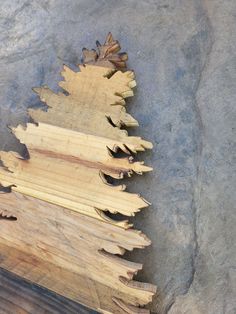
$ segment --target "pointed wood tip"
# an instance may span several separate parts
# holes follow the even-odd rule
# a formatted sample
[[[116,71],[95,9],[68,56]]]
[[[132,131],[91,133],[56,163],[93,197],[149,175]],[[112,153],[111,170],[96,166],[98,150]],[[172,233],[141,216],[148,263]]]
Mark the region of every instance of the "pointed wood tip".
[[[90,49],[84,48],[82,50],[83,54],[82,63],[87,64],[93,64],[97,66],[99,66],[116,69],[125,69],[126,67],[126,61],[128,60],[128,56],[126,52],[119,53],[119,52],[121,48],[119,43],[116,39],[115,41],[111,32],[109,32],[106,37],[104,44],[101,44],[98,40],[96,41],[97,51],[93,49],[89,50]]]

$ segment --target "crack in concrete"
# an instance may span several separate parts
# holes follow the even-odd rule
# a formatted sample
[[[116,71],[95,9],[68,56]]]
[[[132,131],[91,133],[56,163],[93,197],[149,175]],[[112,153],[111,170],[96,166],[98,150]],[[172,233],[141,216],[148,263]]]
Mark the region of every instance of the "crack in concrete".
[[[181,294],[175,295],[174,299],[169,305],[166,310],[166,314],[170,312],[171,309],[175,303],[177,298],[181,295],[182,296],[187,295],[193,284],[195,278],[196,272],[196,260],[198,256],[199,252],[198,231],[197,233],[198,208],[200,199],[201,189],[202,175],[203,171],[202,167],[203,165],[202,161],[203,157],[203,144],[204,136],[203,134],[204,126],[201,113],[198,102],[197,95],[200,85],[202,81],[203,75],[205,73],[209,63],[210,58],[214,44],[212,28],[210,20],[207,15],[206,19],[209,30],[210,36],[209,34],[210,41],[201,70],[199,72],[199,76],[193,91],[194,107],[198,124],[199,133],[197,154],[196,163],[196,178],[195,183],[193,186],[193,192],[191,204],[191,209],[193,213],[193,234],[194,250],[192,255],[191,266],[191,274],[189,279],[187,283],[185,292]]]
[[[195,89],[193,96],[194,98],[194,103],[195,111],[197,115],[199,131],[200,131],[197,158],[196,177],[196,181],[195,188],[193,192],[192,202],[191,207],[193,211],[193,238],[195,246],[194,247],[194,251],[192,261],[192,271],[191,275],[187,289],[186,294],[188,293],[194,281],[195,276],[196,272],[196,259],[199,253],[199,248],[197,228],[198,212],[199,203],[201,195],[201,187],[203,168],[202,170],[203,164],[202,160],[203,158],[203,146],[204,136],[203,134],[204,126],[201,113],[198,102],[197,95],[200,85],[202,81],[203,75],[205,73],[208,66],[214,43],[211,24],[208,16],[207,18],[208,26],[210,30],[210,44],[206,53],[205,60],[201,70],[199,76]]]

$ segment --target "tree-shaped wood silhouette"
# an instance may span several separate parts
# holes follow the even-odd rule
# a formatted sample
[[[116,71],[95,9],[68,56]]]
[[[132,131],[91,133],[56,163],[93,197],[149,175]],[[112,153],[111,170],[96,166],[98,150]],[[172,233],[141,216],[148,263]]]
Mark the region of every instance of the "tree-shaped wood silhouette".
[[[124,254],[125,250],[144,247],[150,244],[150,240],[140,232],[132,229],[128,219],[119,220],[110,217],[108,213],[132,216],[142,208],[148,206],[148,202],[138,195],[126,192],[123,184],[115,186],[107,182],[108,176],[120,180],[126,175],[141,174],[152,169],[141,162],[134,161],[133,155],[140,151],[152,148],[152,144],[139,137],[131,137],[123,127],[137,126],[138,122],[126,112],[125,98],[132,96],[135,85],[134,73],[130,71],[120,72],[117,68],[124,68],[127,54],[119,53],[120,47],[109,32],[104,46],[97,43],[99,51],[83,49],[84,60],[77,73],[65,65],[62,74],[64,80],[58,84],[65,92],[55,93],[45,86],[34,90],[48,107],[48,111],[30,109],[29,113],[35,122],[24,126],[20,125],[12,130],[21,143],[26,144],[29,156],[25,158],[14,152],[0,152],[0,157],[4,167],[0,168],[0,182],[3,187],[10,187],[11,193],[0,194],[0,210],[4,218],[15,217],[14,224],[10,219],[0,222],[0,266],[36,283],[103,313],[145,313],[149,311],[139,308],[150,302],[155,291],[155,286],[134,281],[133,277],[143,265],[129,262],[117,256]],[[119,157],[116,152],[122,152],[126,157]]]

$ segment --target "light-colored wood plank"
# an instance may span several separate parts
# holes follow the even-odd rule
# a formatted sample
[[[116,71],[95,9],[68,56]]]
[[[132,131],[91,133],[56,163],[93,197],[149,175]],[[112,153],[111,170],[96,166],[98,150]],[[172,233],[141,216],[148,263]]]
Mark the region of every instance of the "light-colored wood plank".
[[[134,215],[149,204],[139,195],[126,192],[123,184],[116,186],[108,183],[107,176],[120,180],[126,175],[139,174],[153,170],[142,162],[135,161],[134,154],[152,148],[152,144],[140,137],[129,136],[123,126],[129,127],[138,125],[137,121],[127,113],[125,99],[133,95],[133,90],[135,86],[134,73],[130,71],[122,72],[115,68],[125,66],[126,55],[117,54],[120,48],[118,43],[109,34],[104,45],[98,44],[98,52],[84,50],[84,59],[87,64],[80,65],[77,73],[65,66],[62,75],[65,80],[58,84],[65,92],[56,94],[47,87],[35,88],[41,99],[48,105],[48,111],[36,110],[28,111],[35,122],[13,128],[14,135],[28,148],[28,156],[21,156],[15,152],[0,152],[0,158],[3,165],[0,169],[0,206],[0,266],[24,278],[104,313],[131,314],[149,312],[142,308],[152,300],[156,288],[152,285],[134,281],[134,275],[142,268],[141,264],[130,262],[120,257],[126,251],[147,246],[151,243],[141,232],[130,229],[131,225],[127,219],[119,220],[116,213],[129,217]],[[113,219],[109,217],[108,212],[112,213]]]
[[[84,282],[85,286],[81,284],[75,285],[66,281],[61,276],[61,282],[57,283],[59,287],[56,292],[61,293],[62,286],[71,285],[73,292],[66,297],[79,301],[74,296],[77,292],[80,302],[95,309],[94,302],[102,302],[98,296],[89,295],[94,292],[92,287],[99,286],[103,293],[110,295],[107,290],[112,289],[110,304],[111,308],[103,308],[113,314],[114,303],[111,298],[117,298],[128,304],[137,305],[144,305],[150,302],[155,289],[152,285],[141,283],[132,282],[133,275],[142,268],[142,265],[126,261],[111,254],[123,254],[125,250],[131,250],[149,245],[150,241],[141,233],[132,229],[126,230],[117,227],[77,213],[18,193],[13,192],[1,195],[1,206],[2,210],[11,212],[18,219],[14,221],[0,221],[0,243],[17,252],[17,258],[26,259],[27,254],[34,257],[34,262],[29,272],[28,268],[19,267],[18,262],[14,265],[6,267],[10,270],[27,279],[36,280],[31,278],[31,271],[36,275],[39,271],[35,265],[42,262],[51,264],[50,273],[47,269],[41,269],[39,274],[40,278],[36,282],[50,289],[52,284],[45,280],[49,275],[54,281],[51,268],[56,267],[79,276],[80,281]],[[84,300],[81,296],[85,293],[90,293]],[[4,261],[0,266],[7,266]],[[1,248],[0,257],[3,254]],[[27,277],[25,272],[27,269]]]
[[[80,72],[75,72],[66,66],[64,66],[64,71],[60,74],[66,79],[58,84],[70,94],[64,95],[63,93],[55,94],[48,87],[34,88],[35,92],[39,95],[41,100],[46,103],[49,107],[47,112],[41,110],[29,109],[29,113],[35,121],[51,124],[84,132],[98,136],[102,136],[131,144],[133,143],[137,146],[151,148],[151,144],[139,138],[129,137],[126,130],[120,130],[120,126],[137,126],[138,122],[130,115],[126,112],[125,103],[125,98],[133,96],[132,88],[136,85],[134,78],[134,73],[130,71],[124,72],[115,72],[107,68],[85,65],[87,66],[80,66]]]
[[[82,133],[42,123],[38,125],[28,123],[27,128],[20,126],[13,130],[18,139],[27,146],[30,156],[30,160],[25,160],[20,156],[13,152],[0,152],[0,157],[5,167],[0,169],[0,181],[3,186],[7,186],[14,185],[12,189],[19,192],[65,207],[102,220],[106,219],[105,214],[101,214],[101,211],[109,211],[112,213],[120,213],[127,216],[131,216],[149,204],[138,195],[125,192],[125,185],[113,186],[107,183],[104,174],[117,178],[122,178],[124,174],[131,175],[132,172],[142,173],[144,171],[149,171],[152,169],[145,166],[140,162],[131,162],[129,158],[115,158],[110,155],[107,147],[114,149],[115,145],[121,148],[123,144],[112,140]],[[123,222],[123,226],[126,227],[126,222]],[[122,222],[118,223],[121,227]]]

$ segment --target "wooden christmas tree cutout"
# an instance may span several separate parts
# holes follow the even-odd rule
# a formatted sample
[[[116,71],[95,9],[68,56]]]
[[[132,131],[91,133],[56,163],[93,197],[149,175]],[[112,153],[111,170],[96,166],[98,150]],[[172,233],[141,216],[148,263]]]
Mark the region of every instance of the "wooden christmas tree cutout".
[[[98,45],[98,52],[83,49],[84,64],[79,66],[78,73],[65,66],[62,73],[64,80],[58,84],[66,93],[54,93],[47,86],[33,89],[48,106],[47,111],[29,109],[29,113],[35,122],[24,126],[20,125],[12,130],[21,143],[26,145],[29,157],[25,158],[14,152],[0,152],[0,157],[3,165],[0,169],[0,183],[3,188],[0,198],[0,266],[16,274],[103,313],[148,313],[148,310],[139,308],[151,302],[155,289],[154,285],[135,282],[132,278],[143,265],[129,262],[119,257],[127,250],[131,251],[135,248],[143,248],[150,245],[150,240],[139,231],[134,230],[127,219],[119,220],[109,217],[108,213],[132,216],[149,204],[139,195],[126,192],[124,183],[116,186],[107,182],[107,176],[117,179],[153,170],[142,162],[135,161],[133,156],[138,152],[153,148],[151,143],[139,137],[130,136],[121,127],[137,126],[138,122],[126,112],[125,98],[132,96],[135,84],[133,71],[122,72],[116,69],[125,66],[126,54],[116,54],[120,49],[119,43],[113,40],[112,35],[108,34],[105,45]],[[125,157],[115,157],[117,151],[122,151]]]

